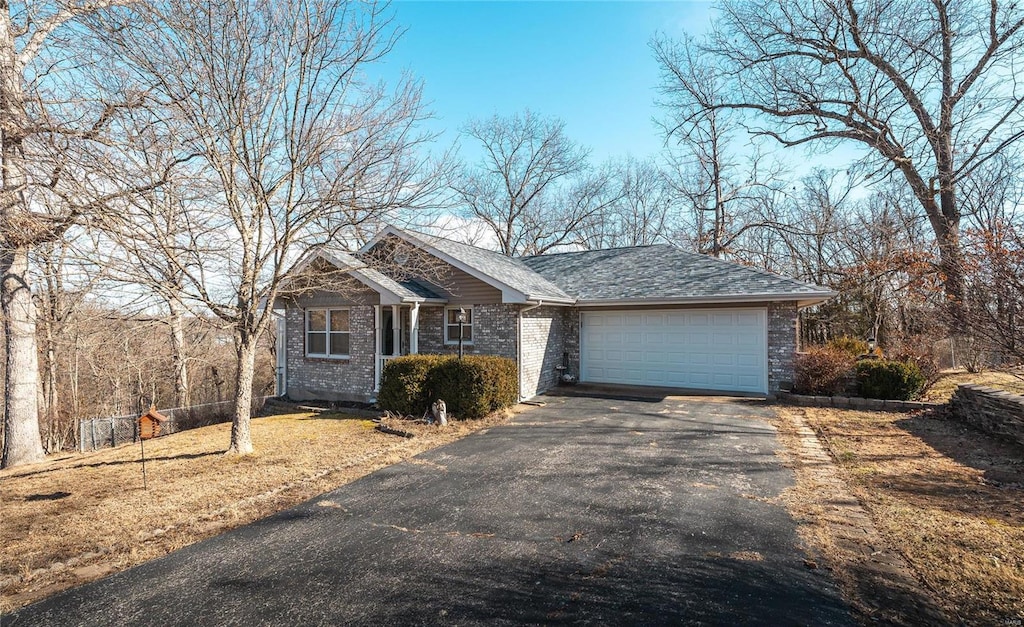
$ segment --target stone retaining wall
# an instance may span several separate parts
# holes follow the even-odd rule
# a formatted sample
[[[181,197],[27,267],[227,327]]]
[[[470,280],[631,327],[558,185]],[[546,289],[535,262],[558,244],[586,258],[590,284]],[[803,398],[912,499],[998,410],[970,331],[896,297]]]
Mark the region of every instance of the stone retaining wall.
[[[927,409],[936,409],[944,407],[946,403],[933,403],[929,402],[873,399],[856,397],[834,396],[819,396],[799,395],[781,391],[778,395],[778,400],[800,406],[821,407],[830,407],[846,409],[888,411],[913,411]]]
[[[972,384],[961,384],[950,401],[950,417],[964,422],[987,433],[1024,445],[1024,397],[996,389]]]

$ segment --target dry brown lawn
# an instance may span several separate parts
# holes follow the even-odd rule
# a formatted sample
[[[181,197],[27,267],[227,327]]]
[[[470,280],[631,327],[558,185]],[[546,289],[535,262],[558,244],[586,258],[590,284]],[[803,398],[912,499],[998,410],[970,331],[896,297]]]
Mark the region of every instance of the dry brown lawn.
[[[0,547],[0,612],[17,608],[58,591],[127,568],[294,505],[371,472],[506,420],[510,412],[477,421],[457,422],[443,428],[403,422],[393,425],[417,434],[415,438],[407,439],[374,431],[372,421],[335,414],[298,413],[257,418],[251,423],[256,455],[230,458],[222,454],[229,440],[230,424],[215,425],[152,440],[146,443],[148,490],[143,489],[138,444],[86,454],[65,454],[37,464],[0,472]]]
[[[921,415],[882,413],[812,408],[780,408],[779,412],[800,412],[825,444],[851,490],[867,511],[886,541],[902,555],[947,614],[964,624],[1020,625],[1024,619],[1024,451],[956,423]]]
[[[968,383],[986,386],[1004,390],[1016,394],[1024,394],[1024,379],[1009,372],[997,371],[992,371],[977,373],[970,373],[963,371],[951,371],[943,374],[941,378],[924,393],[921,400],[931,402],[946,402],[951,398],[958,385]]]

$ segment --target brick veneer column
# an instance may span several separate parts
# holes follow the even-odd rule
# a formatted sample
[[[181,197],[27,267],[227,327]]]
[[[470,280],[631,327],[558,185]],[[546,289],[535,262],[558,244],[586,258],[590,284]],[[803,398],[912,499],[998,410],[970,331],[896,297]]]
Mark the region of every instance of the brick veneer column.
[[[780,391],[780,386],[784,384],[792,384],[794,377],[794,362],[797,345],[797,329],[798,311],[796,303],[792,301],[768,303],[767,323],[768,341],[768,381],[769,393],[773,395]]]

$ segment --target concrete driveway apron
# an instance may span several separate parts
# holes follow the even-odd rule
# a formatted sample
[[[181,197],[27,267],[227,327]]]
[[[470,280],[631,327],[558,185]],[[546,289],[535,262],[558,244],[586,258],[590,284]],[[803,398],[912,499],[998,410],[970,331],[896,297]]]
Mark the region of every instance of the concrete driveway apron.
[[[411,624],[692,624],[843,625],[855,623],[825,570],[806,568],[794,521],[774,499],[793,482],[792,473],[781,466],[769,408],[760,400],[669,397],[661,400],[550,396],[547,405],[521,414],[511,422],[385,469],[291,509],[114,576],[63,593],[0,620],[1,625],[150,624],[154,625]]]

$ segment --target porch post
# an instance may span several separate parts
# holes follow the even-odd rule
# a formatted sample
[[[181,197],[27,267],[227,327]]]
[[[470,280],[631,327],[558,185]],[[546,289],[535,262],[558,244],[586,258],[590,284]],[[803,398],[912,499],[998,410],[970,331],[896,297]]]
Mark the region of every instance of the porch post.
[[[374,354],[374,392],[379,391],[381,379],[381,354],[382,346],[381,342],[382,316],[380,305],[374,305],[374,323],[373,327],[375,351]]]
[[[401,322],[400,305],[392,305],[392,324],[393,346],[392,355],[401,355]]]
[[[418,354],[418,332],[419,328],[418,317],[420,302],[415,302],[412,306],[410,312],[410,354]]]

